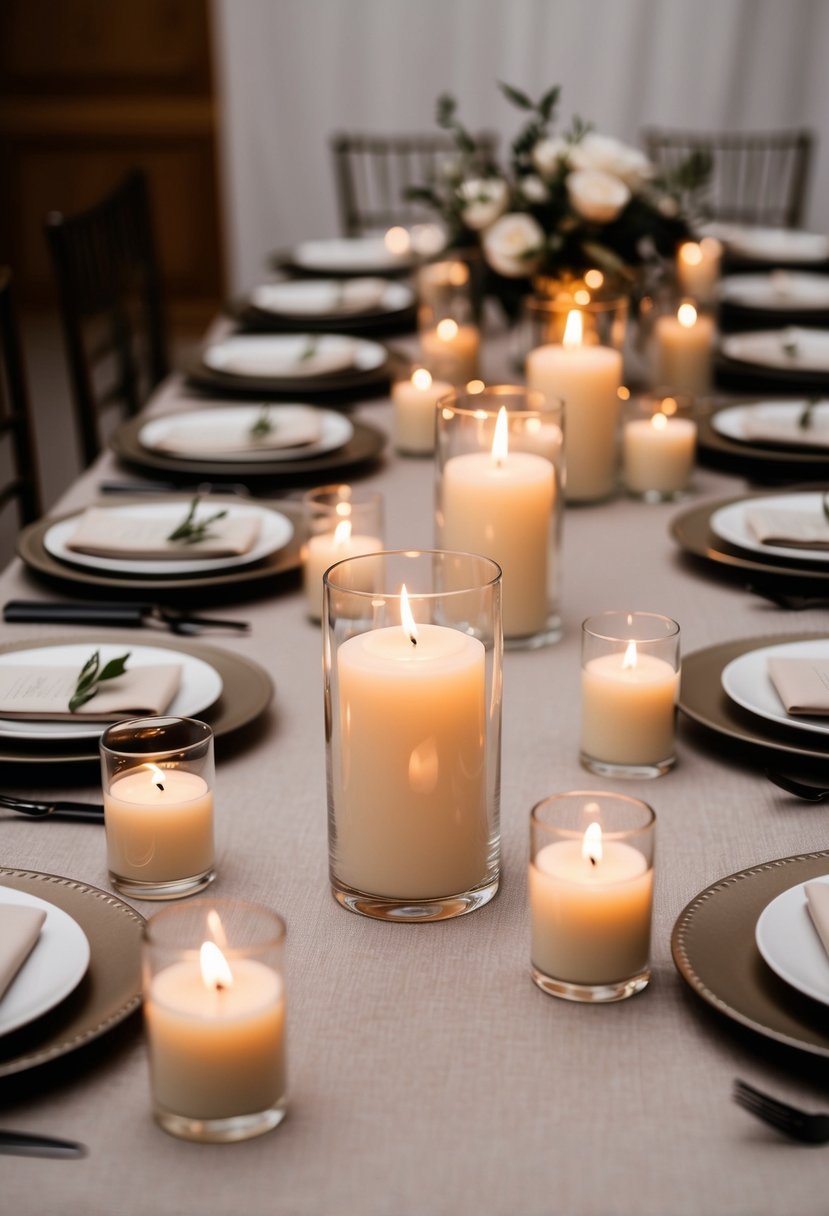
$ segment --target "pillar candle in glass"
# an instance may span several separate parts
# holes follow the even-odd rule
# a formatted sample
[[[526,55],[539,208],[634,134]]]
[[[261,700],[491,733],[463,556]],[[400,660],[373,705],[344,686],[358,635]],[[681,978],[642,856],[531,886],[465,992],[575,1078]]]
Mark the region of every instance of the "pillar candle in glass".
[[[682,498],[688,488],[694,466],[697,435],[697,425],[693,415],[693,402],[691,398],[658,391],[631,400],[625,407],[623,430],[623,479],[629,492],[650,503]]]
[[[550,796],[532,808],[530,826],[529,896],[531,929],[531,973],[536,984],[547,993],[574,1001],[593,1002],[619,1001],[642,990],[650,980],[649,957],[652,908],[655,817],[651,807],[636,799],[602,791],[578,791]]]
[[[268,908],[235,900],[198,900],[159,912],[147,920],[144,932],[144,1014],[149,1053],[150,1075],[154,1118],[166,1132],[187,1139],[211,1142],[237,1141],[261,1134],[279,1125],[286,1111],[285,991],[283,960],[285,922]]]
[[[313,621],[320,621],[322,616],[323,574],[328,567],[350,556],[375,553],[383,549],[383,495],[346,484],[319,487],[303,495],[305,537],[301,551],[307,615]],[[366,575],[376,582],[376,571],[366,567]]]
[[[495,563],[477,555],[439,551],[384,552],[384,587],[363,592],[365,556],[348,559],[329,569],[325,576],[324,617],[324,685],[327,744],[330,876],[333,895],[345,907],[368,916],[405,922],[445,919],[471,911],[492,899],[498,887],[501,669],[500,571]]]
[[[394,429],[396,450],[403,455],[432,455],[435,449],[436,408],[438,401],[450,392],[453,386],[446,381],[434,379],[427,369],[418,366],[406,377],[396,381],[392,387],[392,398],[394,409]]]
[[[213,732],[208,724],[188,718],[155,717],[118,722],[103,732],[100,745],[106,842],[110,882],[121,893],[141,899],[170,899],[190,895],[208,885],[215,876],[213,783],[214,779]]]
[[[682,296],[689,297],[704,305],[713,305],[716,301],[721,268],[722,248],[721,242],[712,237],[704,237],[700,242],[692,241],[684,242],[678,247],[676,259],[677,289]]]
[[[503,627],[506,646],[513,647],[539,646],[560,638],[559,590],[564,424],[562,403],[546,399],[541,393],[510,385],[497,385],[476,393],[459,391],[440,404],[437,429],[436,544],[443,548],[480,553],[495,560],[503,571]]]
[[[480,330],[477,322],[471,288],[471,276],[468,268],[462,261],[446,263],[445,280],[430,282],[428,291],[421,283],[418,311],[418,326],[423,365],[428,369],[434,378],[458,385],[477,379],[480,373]],[[421,274],[435,276],[437,272],[435,267],[426,267]]]
[[[671,768],[675,759],[675,718],[680,676],[679,625],[670,618],[656,613],[608,611],[586,619],[582,626],[582,670],[581,763],[592,772],[609,777],[651,778],[661,776]]]
[[[567,413],[566,464],[566,496],[568,501],[583,502],[608,498],[616,488],[618,469],[618,429],[623,361],[619,350],[598,342],[599,331],[596,327],[596,305],[592,308],[569,308],[560,340],[539,346],[529,351],[526,361],[527,384],[551,399],[562,399]],[[558,321],[558,301],[549,301],[545,311],[549,326]],[[610,302],[602,302],[610,317],[617,315]]]
[[[686,300],[675,310],[656,317],[652,335],[653,348],[652,353],[654,382],[672,391],[697,397],[706,395],[710,391],[715,333],[713,317],[699,311],[693,303]]]

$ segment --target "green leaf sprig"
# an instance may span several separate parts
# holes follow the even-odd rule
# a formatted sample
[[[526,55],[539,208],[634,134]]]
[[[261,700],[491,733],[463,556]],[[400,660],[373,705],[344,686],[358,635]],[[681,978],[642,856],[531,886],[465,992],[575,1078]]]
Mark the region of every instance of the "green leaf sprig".
[[[810,429],[814,422],[814,410],[820,399],[819,395],[808,399],[798,419],[798,428],[805,430]]]
[[[306,344],[299,357],[299,362],[304,362],[310,359],[316,354],[319,341],[318,335],[309,335]]]
[[[193,499],[184,520],[166,537],[168,541],[180,542],[184,544],[193,544],[206,538],[210,525],[227,515],[227,510],[223,509],[214,513],[201,521],[196,521],[195,516],[201,498],[198,494]]]
[[[74,713],[97,694],[101,683],[115,678],[124,674],[130,651],[111,660],[101,669],[100,664],[100,651],[96,650],[86,662],[82,668],[77,681],[75,690],[68,704],[69,711]]]
[[[250,437],[257,438],[265,437],[273,431],[273,425],[270,415],[270,407],[266,404],[262,404],[259,415],[249,429]]]

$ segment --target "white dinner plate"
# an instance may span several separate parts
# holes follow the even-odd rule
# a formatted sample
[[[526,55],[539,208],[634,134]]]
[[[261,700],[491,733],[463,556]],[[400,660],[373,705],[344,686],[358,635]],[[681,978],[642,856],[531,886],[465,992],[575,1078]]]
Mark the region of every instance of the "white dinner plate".
[[[721,280],[719,287],[720,300],[747,308],[779,312],[829,309],[829,275],[782,270],[776,270],[767,274],[763,273],[728,276]]]
[[[770,263],[797,263],[806,264],[820,262],[829,257],[829,236],[802,230],[713,221],[704,226],[704,235],[713,236],[723,242],[729,252],[745,258]]]
[[[761,718],[814,735],[829,736],[829,721],[812,718],[801,718],[788,715],[769,676],[768,658],[829,659],[829,637],[823,639],[773,645],[747,652],[726,665],[721,674],[722,687],[732,701]]]
[[[224,408],[185,412],[161,416],[148,421],[139,431],[138,440],[144,448],[182,459],[217,462],[279,462],[304,459],[337,450],[350,441],[354,433],[353,423],[344,414],[315,407],[272,404],[267,407],[273,419],[277,421],[284,411],[313,408],[320,427],[320,437],[314,442],[293,448],[271,448],[249,451],[207,451],[203,448],[188,455],[184,450],[166,448],[163,444],[164,437],[174,425],[176,432],[183,434],[191,428],[194,435],[201,435],[212,427],[238,426],[239,436],[245,436],[261,415],[262,407],[238,405]]]
[[[99,644],[92,642],[10,651],[0,654],[0,666],[20,666],[77,667],[79,671],[95,650],[100,648],[102,665],[129,650],[129,667],[175,664],[182,666],[181,681],[177,692],[165,713],[177,717],[197,717],[209,709],[221,696],[223,684],[218,671],[206,661],[176,649],[169,649],[159,646]],[[0,719],[0,738],[23,740],[73,741],[98,738],[106,727],[106,723],[60,722],[8,719]]]
[[[386,272],[408,267],[414,262],[411,254],[396,254],[389,250],[382,235],[345,238],[319,239],[302,242],[292,251],[292,260],[296,266],[316,271],[349,272]]]
[[[206,573],[254,564],[285,546],[293,536],[293,523],[284,515],[271,509],[250,504],[230,504],[223,502],[212,509],[226,509],[230,518],[257,516],[261,519],[259,535],[253,547],[244,554],[224,557],[140,560],[125,557],[111,558],[77,552],[69,548],[67,543],[77,528],[82,513],[58,521],[44,532],[43,547],[56,559],[73,565],[126,575],[168,576]],[[184,502],[173,503],[169,502],[137,503],[106,509],[117,514],[145,518],[174,518],[178,512],[183,520],[189,505]],[[200,503],[200,512],[211,513],[211,501],[208,497]]]
[[[53,1008],[76,988],[87,971],[90,958],[89,942],[81,927],[63,910],[46,901],[21,891],[0,884],[0,904],[24,905],[41,909],[47,913],[38,940],[0,1002],[0,1035],[4,1035],[27,1024]]]
[[[751,530],[746,517],[747,513],[753,510],[771,510],[809,512],[822,519],[822,495],[818,492],[778,493],[767,497],[758,497],[731,503],[713,512],[709,520],[710,529],[721,539],[740,548],[768,557],[779,557],[793,561],[813,562],[826,565],[829,561],[829,551],[819,549],[779,546],[761,543]]]
[[[806,995],[825,1004],[829,1004],[829,958],[809,914],[804,882],[781,893],[765,907],[756,924],[755,939],[761,955],[770,968],[787,983]],[[829,882],[829,875],[810,881]]]
[[[312,335],[306,334],[244,334],[233,336],[207,347],[202,356],[205,366],[214,371],[232,375],[280,379],[323,379],[328,375],[344,371],[365,372],[380,368],[388,357],[383,345],[363,339],[331,334]],[[310,349],[315,353],[303,360],[303,353]]]
[[[725,336],[721,340],[720,349],[727,358],[751,365],[800,372],[829,372],[829,329],[809,329],[791,326],[783,329],[743,332]]]
[[[711,416],[710,423],[713,430],[732,441],[754,445],[760,442],[786,446],[825,448],[829,451],[829,399],[817,401],[812,407],[812,422],[807,430],[799,428],[799,420],[808,404],[807,398],[778,401],[761,401],[732,406],[719,410]],[[764,435],[764,427],[768,428],[768,435]],[[749,429],[749,423],[755,424]]]
[[[363,277],[355,280],[301,279],[258,285],[250,295],[251,304],[262,311],[284,316],[359,316],[364,314],[397,312],[411,307],[415,300],[414,290],[407,285],[396,281]]]

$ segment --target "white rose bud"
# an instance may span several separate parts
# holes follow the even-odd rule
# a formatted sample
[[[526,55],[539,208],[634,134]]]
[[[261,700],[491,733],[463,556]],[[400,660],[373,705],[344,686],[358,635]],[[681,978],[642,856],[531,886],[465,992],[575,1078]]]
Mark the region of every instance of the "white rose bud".
[[[545,234],[537,222],[530,214],[513,212],[503,215],[483,234],[483,247],[485,256],[492,269],[506,277],[522,277],[531,275],[537,268],[541,260]]]
[[[530,203],[544,203],[549,197],[549,192],[548,188],[541,178],[533,174],[527,174],[519,179],[518,184],[522,196]]]
[[[463,204],[461,211],[462,222],[469,228],[476,231],[486,229],[505,212],[509,199],[509,187],[502,178],[488,178],[486,179],[469,179],[459,186],[458,193]]]
[[[559,162],[568,156],[570,149],[570,144],[560,137],[542,139],[535,144],[531,153],[532,162],[538,173],[545,178],[552,177],[557,170]]]
[[[620,214],[631,198],[630,189],[618,178],[597,170],[579,170],[568,175],[566,185],[570,202],[575,211],[585,219],[591,222],[602,224],[610,223]]]
[[[589,132],[572,147],[569,159],[574,170],[586,169],[603,171],[620,179],[633,191],[639,190],[653,175],[653,166],[646,156],[638,149],[609,136]]]

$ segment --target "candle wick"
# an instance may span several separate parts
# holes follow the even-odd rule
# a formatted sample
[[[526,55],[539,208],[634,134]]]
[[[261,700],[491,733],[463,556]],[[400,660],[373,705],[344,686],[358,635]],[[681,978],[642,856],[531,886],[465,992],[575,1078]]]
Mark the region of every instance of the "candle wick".
[[[162,781],[158,780],[155,783],[159,791],[164,792],[165,787]]]
[[[220,980],[215,980],[215,988],[217,992],[222,992],[226,990],[227,986]]]
[[[413,646],[417,646],[417,639],[414,635],[410,635],[410,640]]]
[[[594,868],[597,864],[597,859],[593,856],[591,855],[589,859],[591,864]]]

